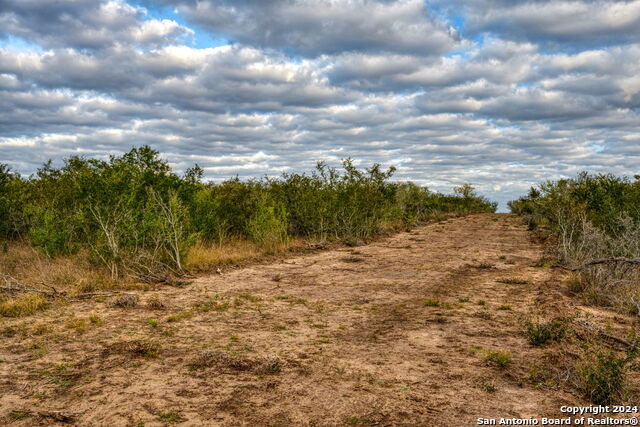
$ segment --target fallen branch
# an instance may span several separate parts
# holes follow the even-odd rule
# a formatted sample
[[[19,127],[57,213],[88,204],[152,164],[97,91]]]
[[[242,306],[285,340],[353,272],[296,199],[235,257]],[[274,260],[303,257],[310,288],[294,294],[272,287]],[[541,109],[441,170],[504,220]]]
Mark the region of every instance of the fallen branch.
[[[43,282],[37,283],[40,285],[50,290],[40,289],[23,284],[11,276],[6,275],[2,277],[2,279],[6,285],[0,285],[0,293],[3,292],[14,294],[27,293],[31,293],[43,295],[52,298],[75,299],[87,299],[98,296],[109,296],[118,295],[120,292],[95,292],[83,293],[75,295],[70,295],[66,292],[57,290],[56,288]]]
[[[609,264],[620,264],[635,265],[640,266],[640,258],[610,257],[612,258],[605,258],[593,260],[583,264],[581,266],[574,268],[570,268],[567,270],[574,271],[579,271],[588,267],[596,265]]]
[[[590,322],[586,321],[579,321],[574,323],[581,328],[592,334],[597,334],[598,336],[606,341],[612,342],[621,345],[625,348],[628,348],[632,346],[632,344],[625,340],[609,334],[600,328]]]
[[[14,278],[10,276],[6,275],[2,277],[2,279],[6,285],[0,287],[0,291],[12,293],[34,293],[44,295],[51,297],[61,297],[65,298],[67,296],[66,292],[59,291],[54,287],[41,282],[39,284],[49,289],[50,290],[44,290],[25,285]]]

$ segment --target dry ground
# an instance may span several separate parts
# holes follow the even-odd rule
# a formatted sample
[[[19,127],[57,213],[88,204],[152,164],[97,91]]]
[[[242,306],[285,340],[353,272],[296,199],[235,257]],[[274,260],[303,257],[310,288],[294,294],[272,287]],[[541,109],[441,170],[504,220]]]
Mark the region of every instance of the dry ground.
[[[558,367],[548,364],[563,344],[532,348],[523,334],[523,321],[532,316],[548,317],[580,313],[618,336],[639,325],[631,318],[584,306],[566,293],[565,272],[536,264],[544,253],[517,217],[503,214],[482,214],[430,224],[358,248],[341,248],[285,258],[278,262],[241,268],[197,279],[188,285],[133,292],[139,301],[136,307],[115,307],[113,298],[62,305],[35,316],[19,319],[0,319],[0,424],[23,426],[61,424],[66,414],[71,416],[69,423],[84,426],[159,426],[173,424],[188,426],[407,425],[442,426],[473,425],[477,417],[519,417],[559,415],[559,406],[587,404],[577,393],[545,374]],[[508,351],[513,361],[506,367],[493,366],[485,360],[486,350]],[[499,283],[503,278],[514,278],[523,283]]]

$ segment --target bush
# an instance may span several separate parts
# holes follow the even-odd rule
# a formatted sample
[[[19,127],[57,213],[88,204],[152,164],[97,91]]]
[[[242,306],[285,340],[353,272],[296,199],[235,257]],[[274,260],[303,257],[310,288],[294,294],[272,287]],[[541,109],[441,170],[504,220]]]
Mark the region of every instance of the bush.
[[[269,206],[264,196],[256,206],[254,214],[252,215],[247,224],[247,234],[250,239],[264,247],[270,249],[274,249],[279,245],[285,243],[289,238],[287,231],[288,226],[283,207],[279,207]]]
[[[311,174],[284,174],[281,178],[243,181],[236,178],[219,184],[201,182],[203,171],[196,165],[181,176],[176,175],[156,151],[144,146],[107,160],[89,159],[76,156],[66,159],[62,167],[55,169],[49,161],[31,177],[24,179],[13,173],[4,165],[0,165],[0,235],[6,239],[26,238],[51,257],[78,251],[89,253],[93,262],[105,266],[114,278],[130,276],[146,279],[184,272],[184,255],[200,239],[204,246],[232,241],[251,240],[272,251],[293,236],[324,241],[331,240],[352,243],[364,242],[383,230],[449,215],[462,215],[474,212],[494,212],[496,205],[477,195],[469,184],[456,189],[455,195],[442,195],[411,183],[390,183],[395,168],[384,170],[377,163],[366,169],[358,169],[351,159],[343,160],[342,169],[332,168],[321,162]]]
[[[635,181],[610,175],[591,175],[583,173],[576,178],[544,183],[537,188],[532,188],[527,196],[508,203],[512,211],[524,217],[531,229],[544,229],[554,237],[556,257],[567,266],[581,269],[581,291],[592,302],[613,306],[640,314],[640,287],[636,286],[640,278],[640,271],[632,265],[622,262],[606,262],[585,266],[588,262],[600,259],[640,257],[640,181],[637,176]]]
[[[624,389],[626,358],[617,356],[614,352],[606,350],[599,350],[587,356],[578,366],[579,382],[578,386],[586,396],[591,399],[594,404],[605,405],[616,403],[619,399]]]
[[[73,251],[72,240],[72,231],[69,223],[61,218],[50,208],[46,209],[36,210],[32,213],[33,223],[29,231],[29,235],[34,246],[42,249],[50,257],[67,254]]]
[[[532,322],[534,321],[527,322],[526,329],[527,337],[530,344],[534,346],[540,346],[549,341],[561,341],[565,336],[567,332],[569,321],[567,318],[556,318],[546,322]]]

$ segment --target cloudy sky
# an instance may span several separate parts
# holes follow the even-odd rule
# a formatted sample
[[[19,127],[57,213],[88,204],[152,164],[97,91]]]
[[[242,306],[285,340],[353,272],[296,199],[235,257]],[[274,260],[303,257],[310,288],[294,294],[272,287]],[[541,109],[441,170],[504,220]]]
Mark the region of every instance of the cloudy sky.
[[[522,194],[530,185],[541,180],[573,175],[582,170],[632,175],[640,172],[640,1],[487,0],[0,0],[0,160],[25,175],[50,158],[57,164],[71,154],[106,157],[146,143],[160,151],[179,172],[197,162],[211,179],[273,175],[286,171],[309,171],[319,159],[336,165],[342,157],[354,157],[362,166],[377,162],[398,167],[397,179],[410,179],[442,192],[467,181],[495,200],[503,202]]]

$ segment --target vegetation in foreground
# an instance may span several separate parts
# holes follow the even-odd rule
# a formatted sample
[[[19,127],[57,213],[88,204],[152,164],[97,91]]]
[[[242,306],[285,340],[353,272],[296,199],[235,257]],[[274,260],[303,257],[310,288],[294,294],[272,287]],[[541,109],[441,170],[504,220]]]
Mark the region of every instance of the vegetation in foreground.
[[[172,275],[214,267],[224,260],[233,261],[285,249],[300,241],[337,241],[356,246],[383,231],[405,228],[422,221],[477,212],[494,212],[497,205],[477,195],[469,184],[457,188],[454,195],[442,195],[411,183],[390,182],[395,168],[384,170],[377,164],[365,170],[357,169],[351,159],[344,160],[342,171],[320,162],[312,174],[284,174],[280,178],[243,181],[234,179],[218,184],[202,182],[203,170],[196,165],[179,177],[152,148],[144,146],[105,161],[74,156],[67,159],[62,167],[56,168],[49,162],[27,179],[0,165],[0,236],[3,253],[0,257],[3,285],[0,302],[0,316],[18,316],[46,306],[43,296],[55,294],[57,287],[73,284],[72,292],[96,292],[129,277],[146,283],[163,280]],[[28,289],[40,297],[22,301],[14,297]],[[30,287],[39,282],[52,286],[52,290]]]
[[[546,182],[530,190],[529,194],[509,203],[512,212],[523,216],[531,230],[535,230],[549,242],[554,256],[562,267],[573,272],[568,282],[570,290],[582,296],[585,302],[605,306],[636,315],[640,314],[640,210],[640,175],[631,180],[610,175],[591,175],[583,172],[575,178]],[[639,354],[637,332],[629,341],[613,340],[618,347],[622,346],[624,351],[612,345],[612,339],[605,331],[594,332],[590,322],[584,322],[582,326],[588,333],[578,334],[582,349],[580,359],[570,365],[574,387],[594,403],[603,405],[625,401],[627,377]],[[546,322],[528,322],[526,333],[531,346],[540,346],[550,341],[562,341],[569,328],[570,318],[557,318]],[[540,266],[554,265],[548,261]]]
[[[582,295],[590,302],[640,314],[640,232],[640,175],[633,180],[608,175],[591,175],[583,173],[573,179],[565,179],[553,182],[549,181],[531,189],[528,195],[509,203],[511,211],[524,217],[532,230],[540,230],[551,236],[556,257],[568,268],[576,272],[571,284],[572,289]]]

